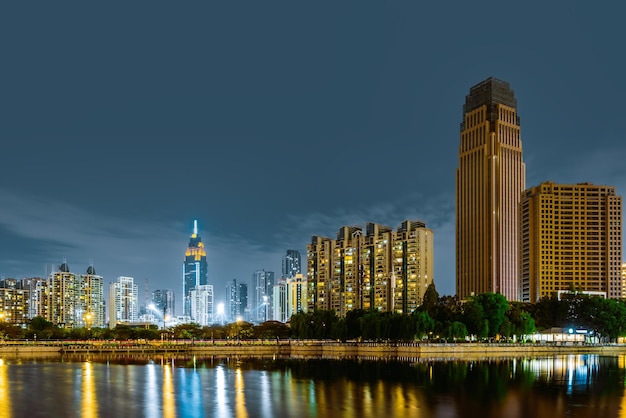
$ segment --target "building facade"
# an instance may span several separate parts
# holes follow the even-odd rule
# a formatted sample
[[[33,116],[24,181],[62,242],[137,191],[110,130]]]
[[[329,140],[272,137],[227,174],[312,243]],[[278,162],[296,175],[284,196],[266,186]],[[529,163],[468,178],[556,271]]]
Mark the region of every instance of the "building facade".
[[[226,310],[227,320],[233,322],[240,320],[247,319],[248,313],[248,287],[247,283],[238,282],[235,278],[227,283],[226,288],[226,295],[227,305]]]
[[[192,321],[202,326],[206,326],[211,325],[214,321],[214,302],[213,285],[200,285],[194,287],[191,291],[191,317]]]
[[[287,279],[281,279],[273,288],[273,319],[277,321],[287,322],[291,316],[299,312],[307,312],[307,299],[306,295],[307,289],[307,284],[302,274],[296,274],[295,276]]]
[[[287,250],[284,258],[282,261],[282,277],[286,279],[294,277],[298,274],[302,273],[301,268],[301,256],[299,251],[295,250]]]
[[[520,136],[520,119],[517,113],[517,101],[508,83],[494,78],[490,78],[472,87],[463,107],[463,119],[460,130],[459,160],[456,175],[456,292],[458,298],[465,299],[473,295],[489,292],[500,293],[510,300],[519,300],[518,207],[521,195],[525,188],[525,167],[522,157],[522,144]]]
[[[9,278],[0,280],[0,322],[7,322],[15,325],[24,326],[28,324],[30,309],[30,292],[28,288],[24,286],[24,281]]]
[[[411,313],[420,305],[426,289],[434,281],[434,242],[433,231],[425,226],[424,222],[407,220],[395,231],[389,227],[373,223],[367,223],[364,233],[362,228],[354,226],[341,227],[335,239],[314,236],[307,248],[307,267],[306,290],[307,309],[333,309],[341,318],[352,309],[374,309],[384,312]]]
[[[50,273],[47,283],[39,279],[25,279],[31,292],[30,297],[31,303],[38,305],[30,309],[31,313],[45,318],[56,326],[68,328],[97,327],[104,327],[106,323],[106,318],[102,276],[97,275],[93,266],[88,267],[86,274],[75,274],[70,271],[68,264],[64,262],[59,266],[58,270]]]
[[[187,248],[185,254],[185,259],[183,265],[183,302],[184,316],[191,316],[191,291],[194,287],[208,284],[208,267],[205,248],[200,236],[198,234],[198,230],[197,221],[194,220],[194,228]]]
[[[622,198],[616,194],[614,187],[582,183],[573,185],[545,182],[524,192],[520,206],[521,232],[520,239],[521,277],[521,289],[522,301],[535,302],[544,297],[556,296],[564,292],[578,291],[609,298],[624,298],[622,274]]]
[[[175,292],[171,289],[157,289],[152,292],[152,296],[151,301],[157,311],[157,315],[161,316],[160,320],[163,322],[169,317],[175,317]]]
[[[252,308],[252,321],[258,323],[266,321],[273,318],[273,304],[272,306],[273,298],[274,276],[274,272],[262,270],[258,270],[254,272],[252,280],[255,287],[254,301],[254,305]]]
[[[118,323],[130,323],[137,322],[139,313],[138,304],[138,286],[134,282],[134,277],[119,276],[117,282],[110,283],[109,302],[110,315],[109,324],[109,328],[115,328]]]
[[[79,297],[81,306],[80,310],[84,313],[79,317],[77,322],[79,327],[84,327],[89,328],[96,327],[101,328],[106,326],[106,309],[104,299],[104,280],[102,276],[96,274],[94,266],[89,266],[85,274],[80,276],[81,293]]]

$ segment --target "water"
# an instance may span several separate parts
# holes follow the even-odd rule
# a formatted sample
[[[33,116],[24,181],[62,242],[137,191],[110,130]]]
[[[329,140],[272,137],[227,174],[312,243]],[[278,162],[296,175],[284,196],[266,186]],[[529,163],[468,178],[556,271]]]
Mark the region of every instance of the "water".
[[[409,359],[403,361],[257,358],[253,359],[219,358],[125,357],[72,357],[45,359],[0,358],[0,417],[360,417],[478,417],[482,418],[499,417],[626,417],[625,377],[626,356],[572,355],[541,358],[506,358],[477,360]]]

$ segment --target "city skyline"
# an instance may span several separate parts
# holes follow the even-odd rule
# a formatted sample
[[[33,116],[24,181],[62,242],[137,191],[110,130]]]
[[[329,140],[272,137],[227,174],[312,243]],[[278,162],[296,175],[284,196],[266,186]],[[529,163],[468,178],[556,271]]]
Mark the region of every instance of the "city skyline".
[[[522,127],[527,188],[548,181],[571,184],[582,182],[613,186],[621,196],[626,188],[626,147],[622,146],[626,64],[619,53],[625,30],[617,14],[589,5],[544,5],[540,14],[529,4],[480,8],[459,2],[450,15],[448,5],[333,6],[332,13],[322,6],[291,5],[285,8],[251,5],[244,10],[227,5],[202,6],[190,13],[154,6],[148,11],[130,6],[125,12],[85,5],[78,11],[43,5],[37,13],[13,4],[4,16],[12,16],[1,29],[8,42],[5,54],[6,87],[1,98],[3,159],[0,169],[0,275],[5,278],[46,277],[47,265],[59,266],[65,260],[80,273],[92,264],[107,284],[123,275],[150,282],[150,289],[171,288],[182,301],[181,265],[192,222],[197,218],[207,254],[209,284],[215,286],[216,302],[223,301],[226,281],[249,282],[254,270],[279,271],[287,248],[303,253],[312,235],[331,236],[342,226],[373,222],[397,228],[404,219],[423,219],[435,232],[435,284],[440,294],[455,294],[455,170],[458,162],[459,124],[467,88],[491,76],[507,81],[515,91]],[[465,41],[467,21],[491,22],[473,27],[469,42]]]

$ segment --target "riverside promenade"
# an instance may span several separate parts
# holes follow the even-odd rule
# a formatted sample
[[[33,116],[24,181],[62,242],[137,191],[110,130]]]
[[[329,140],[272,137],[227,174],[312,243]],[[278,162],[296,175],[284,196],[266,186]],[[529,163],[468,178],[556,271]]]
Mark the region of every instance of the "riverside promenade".
[[[158,341],[50,341],[28,342],[16,341],[0,343],[0,356],[55,356],[67,354],[165,354],[213,356],[287,356],[295,358],[317,357],[340,358],[344,357],[387,358],[462,358],[551,355],[558,354],[589,354],[626,355],[626,344],[599,345],[570,343],[543,343],[444,343],[414,342],[409,343],[397,342],[342,342],[326,340],[211,340],[207,341],[177,340],[164,342]]]

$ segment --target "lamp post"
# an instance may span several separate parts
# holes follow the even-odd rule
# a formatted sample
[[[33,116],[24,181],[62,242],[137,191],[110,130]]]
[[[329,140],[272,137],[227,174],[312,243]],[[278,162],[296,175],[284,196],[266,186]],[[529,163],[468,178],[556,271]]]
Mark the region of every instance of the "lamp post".
[[[89,312],[85,314],[85,320],[86,326],[88,330],[91,330],[91,326],[93,317],[93,315]]]

